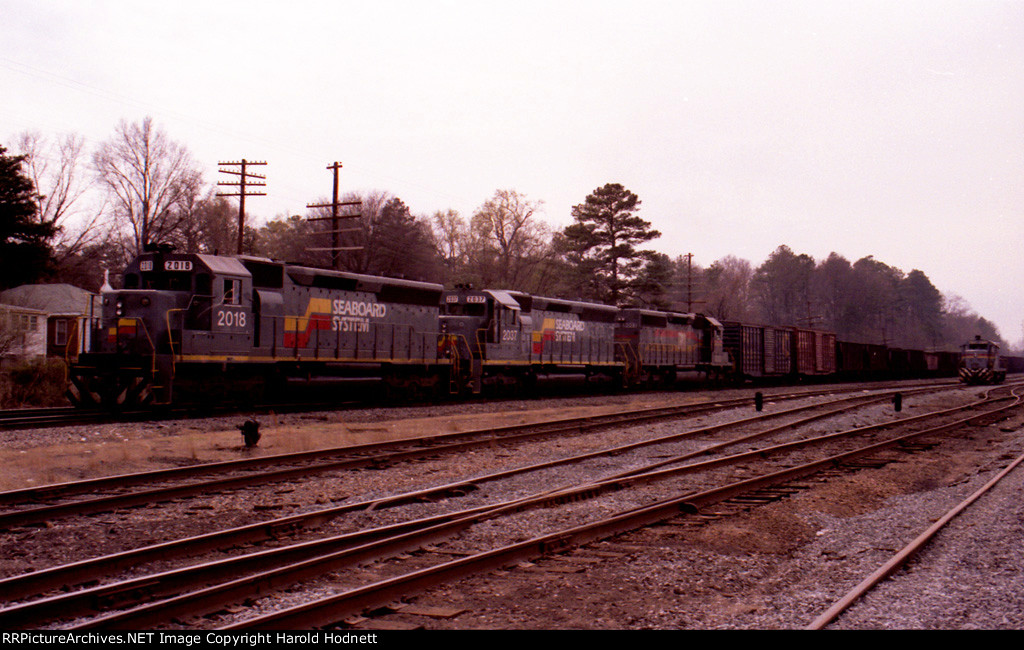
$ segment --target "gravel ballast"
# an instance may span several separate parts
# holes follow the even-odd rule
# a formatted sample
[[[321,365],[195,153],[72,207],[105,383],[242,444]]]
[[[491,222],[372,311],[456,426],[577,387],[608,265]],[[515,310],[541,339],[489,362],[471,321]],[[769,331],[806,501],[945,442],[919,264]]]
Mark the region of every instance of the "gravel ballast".
[[[359,627],[417,627],[447,629],[801,629],[945,513],[1024,452],[1021,417],[993,425],[974,428],[931,449],[907,455],[880,467],[833,475],[781,500],[697,525],[669,525],[623,535],[566,554],[452,583],[412,597],[389,615],[358,622]],[[1024,629],[1024,506],[1021,502],[1024,472],[1020,467],[935,538],[920,555],[830,624],[835,629]],[[208,428],[225,432],[202,440],[191,453],[205,458],[243,453],[231,429],[236,418],[224,421],[91,427],[85,430],[45,431],[32,434],[33,442],[12,432],[0,444],[8,454],[47,447],[146,444]],[[484,404],[429,407],[414,410],[369,410],[345,416],[282,416],[280,425],[296,432],[345,419],[351,434],[359,421],[369,430],[401,414],[429,419],[454,412],[463,417],[531,407],[560,411],[595,402],[583,398],[555,403],[491,406]],[[160,461],[181,464],[188,459],[173,454]],[[416,613],[433,608],[448,612],[443,616]],[[277,495],[285,502],[296,497],[291,492]]]

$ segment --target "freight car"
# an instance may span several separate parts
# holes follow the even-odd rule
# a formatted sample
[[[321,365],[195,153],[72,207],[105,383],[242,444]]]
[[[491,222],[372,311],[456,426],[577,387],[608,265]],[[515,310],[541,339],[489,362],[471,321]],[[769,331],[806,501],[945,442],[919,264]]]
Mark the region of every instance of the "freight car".
[[[885,345],[843,341],[836,341],[836,371],[838,378],[846,380],[867,381],[887,378],[889,366],[888,350]]]
[[[1024,372],[1024,357],[1016,356],[1004,356],[1003,359],[1004,365],[1008,374],[1013,373],[1020,373]]]
[[[794,357],[793,352],[793,336],[791,328],[747,324],[736,322],[725,322],[724,326],[723,341],[725,350],[732,360],[732,375],[735,380],[775,378],[789,377],[793,372]]]
[[[834,333],[825,331],[800,328],[795,328],[793,332],[794,366],[794,373],[799,377],[829,376],[836,373],[836,337]]]
[[[952,377],[957,375],[958,365],[958,353],[950,351],[931,351],[925,353],[925,361],[927,370],[926,375],[930,377]]]
[[[101,314],[90,351],[81,355],[70,371],[69,397],[75,405],[111,408],[198,400],[219,401],[233,394],[254,398],[290,377],[328,376],[376,378],[393,387],[435,388],[450,362],[436,345],[441,285],[292,266],[262,258],[175,253],[168,247],[153,247],[133,261],[126,269],[121,290],[103,292]]]
[[[832,332],[802,328],[744,324],[736,322],[727,322],[725,326],[725,348],[733,360],[735,377],[740,380],[769,378],[802,379],[835,375],[836,371],[836,337]]]

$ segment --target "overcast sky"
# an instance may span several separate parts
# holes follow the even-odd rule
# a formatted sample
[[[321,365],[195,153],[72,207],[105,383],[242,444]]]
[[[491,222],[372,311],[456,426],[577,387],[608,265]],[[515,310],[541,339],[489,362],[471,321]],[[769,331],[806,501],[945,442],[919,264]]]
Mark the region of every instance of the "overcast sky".
[[[674,257],[691,251],[702,266],[731,254],[760,265],[781,243],[821,261],[834,251],[853,262],[868,254],[905,272],[920,268],[943,293],[960,295],[1013,343],[1022,339],[1024,272],[1024,0],[747,1],[453,0],[388,1],[150,0],[0,0],[0,142],[10,145],[21,131],[82,134],[91,146],[110,138],[120,120],[153,119],[172,139],[187,146],[214,184],[220,160],[265,160],[269,196],[250,199],[246,208],[260,221],[294,213],[330,194],[332,161],[342,162],[341,190],[386,190],[400,197],[416,215],[453,208],[467,217],[498,189],[512,189],[544,203],[544,219],[557,230],[571,223],[571,207],[605,183],[621,183],[641,197],[641,215],[664,234],[650,246]]]

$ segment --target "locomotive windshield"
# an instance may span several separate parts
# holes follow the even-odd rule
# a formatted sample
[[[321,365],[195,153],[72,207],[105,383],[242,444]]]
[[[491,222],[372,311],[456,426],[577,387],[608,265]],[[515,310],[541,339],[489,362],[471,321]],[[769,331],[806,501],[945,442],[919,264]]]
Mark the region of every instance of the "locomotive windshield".
[[[162,271],[151,271],[138,274],[134,273],[126,273],[124,277],[124,289],[164,290],[173,291],[192,291],[192,273],[177,271],[172,272]]]
[[[171,260],[139,259],[137,272],[133,268],[124,274],[124,288],[131,290],[137,289],[169,291],[193,291],[193,276],[194,266],[192,260]]]
[[[442,311],[444,315],[459,316],[485,316],[487,312],[487,305],[484,303],[445,303]]]

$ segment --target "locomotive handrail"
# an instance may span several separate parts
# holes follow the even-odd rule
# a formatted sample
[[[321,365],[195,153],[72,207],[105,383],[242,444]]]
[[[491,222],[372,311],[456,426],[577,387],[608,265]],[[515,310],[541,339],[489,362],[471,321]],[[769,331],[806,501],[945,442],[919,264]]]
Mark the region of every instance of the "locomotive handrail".
[[[623,368],[624,377],[627,383],[631,383],[636,379],[638,379],[642,368],[642,361],[628,342],[620,341],[614,341],[615,347],[622,351],[620,354],[624,367]]]
[[[73,322],[74,326],[67,334],[67,340],[64,346],[64,355],[66,364],[70,365],[72,361],[71,356],[72,340],[79,344],[78,337],[79,322],[78,319],[74,319]],[[75,355],[76,360],[79,352],[77,349]],[[79,345],[75,345],[76,348],[80,347]]]
[[[188,308],[173,308],[165,311],[165,322],[167,326],[168,340],[171,357],[173,363],[175,359],[175,355],[173,335],[173,331],[170,320],[170,314],[173,312],[186,312]],[[184,327],[184,321],[181,326]]]
[[[489,329],[485,327],[483,328],[478,328],[475,333],[476,343],[476,350],[480,355],[481,359],[483,356],[483,350],[485,349],[486,341],[486,335]],[[469,352],[473,353],[472,348]]]
[[[67,343],[65,345],[65,358],[64,377],[65,383],[69,383],[71,368],[73,362],[70,353],[72,340],[74,340],[78,343],[76,346],[79,350],[76,350],[75,358],[76,362],[81,351],[81,341],[78,341],[78,325],[79,319],[74,319],[74,324],[73,337],[69,331]]]
[[[170,369],[170,379],[172,382],[176,374],[176,365],[177,361],[174,349],[173,332],[170,322],[170,314],[175,311],[186,312],[188,309],[175,308],[167,310],[165,314],[169,343],[171,368]],[[154,349],[153,368],[153,374],[156,375],[156,353]],[[182,327],[184,327],[184,317],[182,320]],[[183,354],[183,347],[180,353]]]

